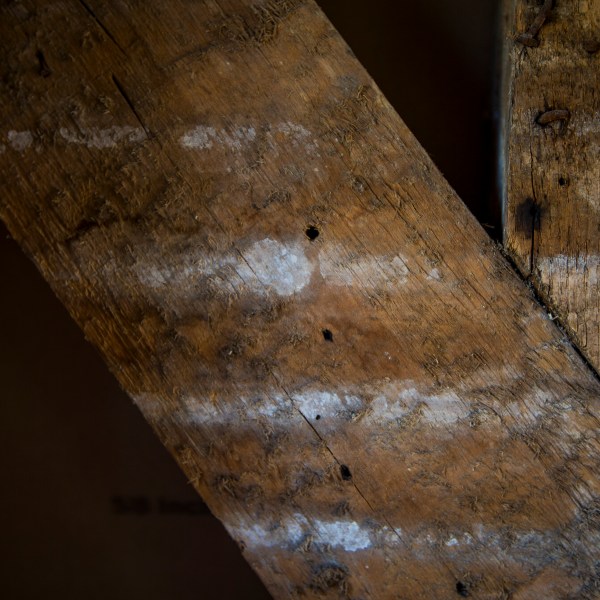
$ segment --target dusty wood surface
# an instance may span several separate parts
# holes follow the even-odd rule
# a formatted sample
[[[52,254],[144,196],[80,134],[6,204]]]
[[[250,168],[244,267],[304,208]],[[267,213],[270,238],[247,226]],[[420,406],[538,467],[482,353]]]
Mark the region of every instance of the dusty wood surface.
[[[600,24],[600,0],[547,1],[542,5],[522,0],[511,0],[507,3],[506,26],[507,55],[505,96],[508,109],[506,113],[505,190],[505,241],[520,270],[530,278],[553,312],[566,327],[579,347],[596,368],[600,368]]]
[[[458,199],[313,1],[101,2],[38,1],[3,4],[1,18],[2,78],[0,215],[29,254],[216,515],[221,519],[276,598],[598,598],[599,450],[597,437],[599,384]]]

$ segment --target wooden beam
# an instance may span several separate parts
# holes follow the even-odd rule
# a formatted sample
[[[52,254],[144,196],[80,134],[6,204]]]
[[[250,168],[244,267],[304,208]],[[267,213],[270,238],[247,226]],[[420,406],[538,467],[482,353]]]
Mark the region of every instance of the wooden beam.
[[[422,598],[595,597],[598,581],[598,403],[600,384],[471,216],[312,0],[104,2],[30,0],[1,6],[0,42],[6,65],[1,84],[0,216],[34,261],[210,507],[223,522],[275,597]]]
[[[506,245],[522,273],[528,277],[596,369],[600,368],[600,190],[598,183],[600,171],[600,32],[600,1],[584,0],[577,2],[545,2],[542,7],[523,0],[509,0],[506,11],[507,53],[505,96],[506,122],[504,179],[505,233]]]

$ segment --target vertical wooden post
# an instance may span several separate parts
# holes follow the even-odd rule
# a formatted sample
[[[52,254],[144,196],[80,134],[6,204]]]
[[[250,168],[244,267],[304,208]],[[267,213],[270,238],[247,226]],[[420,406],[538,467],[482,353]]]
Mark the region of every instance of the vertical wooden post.
[[[600,367],[600,99],[600,3],[596,0],[583,0],[575,2],[544,2],[543,6],[521,0],[507,2],[506,31],[507,54],[505,96],[505,235],[506,245],[522,273],[528,277],[596,370]]]

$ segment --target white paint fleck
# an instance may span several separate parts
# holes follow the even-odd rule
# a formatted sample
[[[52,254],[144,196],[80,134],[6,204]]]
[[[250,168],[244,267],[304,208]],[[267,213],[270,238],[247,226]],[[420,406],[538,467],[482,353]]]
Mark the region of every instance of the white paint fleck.
[[[33,135],[28,131],[16,131],[12,130],[8,132],[7,137],[10,144],[14,149],[20,152],[23,152],[29,148],[33,142]]]
[[[89,148],[102,149],[114,147],[118,144],[123,142],[136,143],[146,139],[146,133],[143,128],[139,127],[123,126],[113,126],[108,128],[82,128],[76,131],[66,128],[60,128],[59,133],[63,139],[70,143],[84,145]]]
[[[460,543],[458,541],[455,537],[451,537],[450,539],[446,541],[446,546],[450,547],[455,546],[456,546]]]
[[[361,286],[365,288],[375,288],[385,286],[393,287],[407,282],[409,272],[405,258],[399,255],[393,256],[374,256],[360,257],[347,259],[339,249],[323,250],[319,253],[320,272],[322,277],[327,283],[338,286]]]

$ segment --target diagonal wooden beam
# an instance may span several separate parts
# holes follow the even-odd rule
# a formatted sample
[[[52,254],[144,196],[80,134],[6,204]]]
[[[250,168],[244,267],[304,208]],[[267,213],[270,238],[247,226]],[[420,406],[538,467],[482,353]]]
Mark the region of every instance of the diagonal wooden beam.
[[[595,0],[576,2],[545,2],[542,7],[520,0],[510,0],[506,5],[505,129],[504,194],[506,245],[522,273],[528,277],[596,370],[600,369],[600,187],[600,98],[598,92],[600,81],[600,3]]]
[[[6,66],[2,87],[0,216],[34,261],[211,508],[222,521],[275,597],[423,598],[594,597],[598,578],[598,382],[447,184],[313,1],[95,2],[31,1],[2,5],[0,42]]]

